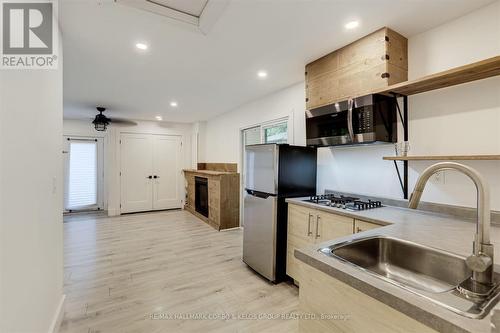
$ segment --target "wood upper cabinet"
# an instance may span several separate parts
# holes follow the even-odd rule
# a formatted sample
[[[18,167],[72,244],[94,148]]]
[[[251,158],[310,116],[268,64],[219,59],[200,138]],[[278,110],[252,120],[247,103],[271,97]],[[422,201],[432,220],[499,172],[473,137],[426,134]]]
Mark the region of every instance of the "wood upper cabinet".
[[[408,63],[407,38],[388,28],[383,28],[358,40],[315,61],[306,65],[306,106],[308,110],[344,100],[369,94],[393,84],[408,80]]]

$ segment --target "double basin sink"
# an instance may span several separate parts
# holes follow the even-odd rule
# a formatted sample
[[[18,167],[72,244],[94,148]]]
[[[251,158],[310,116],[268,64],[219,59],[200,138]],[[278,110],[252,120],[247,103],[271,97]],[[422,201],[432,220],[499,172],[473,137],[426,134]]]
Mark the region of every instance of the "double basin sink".
[[[447,309],[466,317],[477,319],[483,318],[499,300],[499,287],[495,288],[486,295],[479,295],[482,297],[471,297],[460,292],[460,285],[470,280],[472,273],[467,266],[464,258],[457,255],[396,238],[381,236],[372,236],[335,244],[319,250],[324,254],[354,266],[363,271],[427,299]]]

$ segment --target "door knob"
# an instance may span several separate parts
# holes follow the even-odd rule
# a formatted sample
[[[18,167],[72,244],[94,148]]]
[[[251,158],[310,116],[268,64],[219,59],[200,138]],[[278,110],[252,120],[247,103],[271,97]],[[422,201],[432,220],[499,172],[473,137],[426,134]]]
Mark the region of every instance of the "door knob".
[[[155,175],[153,177],[154,179],[161,178],[159,176]]]
[[[154,177],[152,176],[151,175],[146,178],[151,179]]]

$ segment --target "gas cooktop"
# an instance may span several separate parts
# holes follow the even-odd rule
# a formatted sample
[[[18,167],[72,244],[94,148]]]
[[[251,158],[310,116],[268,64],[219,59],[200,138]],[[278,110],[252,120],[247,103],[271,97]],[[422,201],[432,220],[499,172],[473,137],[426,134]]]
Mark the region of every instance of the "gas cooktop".
[[[347,196],[331,194],[325,194],[319,195],[312,196],[308,199],[304,200],[306,201],[326,206],[335,207],[344,209],[356,211],[365,210],[383,207],[381,201],[368,199],[362,200],[357,197]]]

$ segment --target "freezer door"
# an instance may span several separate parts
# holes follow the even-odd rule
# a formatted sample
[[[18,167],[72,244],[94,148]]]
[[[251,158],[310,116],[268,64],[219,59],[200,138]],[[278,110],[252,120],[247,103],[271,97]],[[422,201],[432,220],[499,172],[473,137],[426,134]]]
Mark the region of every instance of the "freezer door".
[[[276,240],[277,218],[277,197],[261,194],[254,195],[247,193],[253,191],[246,191],[244,199],[244,222],[243,245],[243,261],[252,268],[270,281],[274,281],[276,273]]]
[[[245,165],[246,171],[245,188],[265,193],[277,194],[278,182],[278,146],[275,144],[271,144],[267,145],[263,145],[247,146],[245,154]]]

